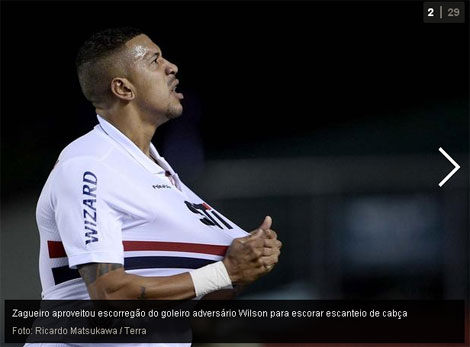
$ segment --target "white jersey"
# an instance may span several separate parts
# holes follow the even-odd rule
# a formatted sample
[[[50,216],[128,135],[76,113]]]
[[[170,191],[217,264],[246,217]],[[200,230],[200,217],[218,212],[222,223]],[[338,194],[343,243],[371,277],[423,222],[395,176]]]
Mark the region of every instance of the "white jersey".
[[[98,116],[99,123],[93,130],[73,142],[63,150],[42,191],[38,204],[36,214],[40,237],[40,273],[43,299],[54,300],[67,299],[89,299],[87,289],[76,268],[79,264],[92,263],[123,263],[126,272],[144,276],[168,276],[190,271],[222,259],[228,247],[234,238],[246,236],[246,232],[211,207],[184,185],[170,166],[151,144],[150,152],[158,165],[144,154],[134,143],[110,123]]]

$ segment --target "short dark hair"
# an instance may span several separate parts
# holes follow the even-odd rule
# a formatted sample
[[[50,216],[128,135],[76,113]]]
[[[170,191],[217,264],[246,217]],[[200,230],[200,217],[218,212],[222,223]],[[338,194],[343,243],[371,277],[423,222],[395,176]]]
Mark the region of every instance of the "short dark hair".
[[[132,27],[122,27],[118,28],[109,28],[95,33],[83,43],[78,52],[75,60],[80,85],[85,96],[92,104],[103,102],[110,95],[109,84],[111,76],[109,74],[111,66],[110,61],[105,61],[123,48],[126,42],[143,33],[140,29]]]

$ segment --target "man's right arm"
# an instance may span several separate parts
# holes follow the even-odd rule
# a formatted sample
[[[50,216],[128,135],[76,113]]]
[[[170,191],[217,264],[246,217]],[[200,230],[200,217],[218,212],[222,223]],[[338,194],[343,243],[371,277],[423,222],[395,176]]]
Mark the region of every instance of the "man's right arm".
[[[157,277],[145,277],[126,273],[121,264],[99,263],[91,263],[78,266],[79,272],[86,284],[91,300],[129,300],[138,299],[142,300],[153,299],[171,300],[188,299],[195,297],[195,292],[192,280],[189,273],[185,273],[173,276]]]

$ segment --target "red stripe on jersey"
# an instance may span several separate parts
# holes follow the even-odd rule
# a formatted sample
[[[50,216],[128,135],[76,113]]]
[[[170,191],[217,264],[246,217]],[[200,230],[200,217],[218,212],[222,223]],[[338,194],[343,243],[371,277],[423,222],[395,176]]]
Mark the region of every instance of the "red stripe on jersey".
[[[226,246],[205,244],[189,243],[170,242],[148,241],[123,241],[124,251],[166,251],[187,252],[207,254],[224,256],[229,246]],[[65,257],[66,255],[62,242],[58,241],[48,241],[49,257],[52,258],[56,258]]]
[[[224,256],[229,246],[212,245],[206,244],[189,243],[169,242],[147,241],[123,241],[125,251],[167,251],[188,252],[218,255]]]
[[[58,241],[48,241],[48,245],[49,255],[50,258],[55,258],[66,257],[66,253],[64,248],[62,242]]]

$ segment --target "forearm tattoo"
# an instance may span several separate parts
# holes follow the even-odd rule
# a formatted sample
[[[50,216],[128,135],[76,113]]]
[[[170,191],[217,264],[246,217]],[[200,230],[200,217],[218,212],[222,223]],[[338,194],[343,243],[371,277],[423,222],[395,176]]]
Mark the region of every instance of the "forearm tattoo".
[[[142,299],[147,299],[146,294],[146,289],[145,287],[141,287],[141,295],[136,299],[139,299],[144,300]]]
[[[85,282],[87,286],[95,282],[97,278],[109,272],[119,268],[123,268],[122,264],[110,263],[88,263],[90,264],[79,265],[78,270],[81,276]]]

